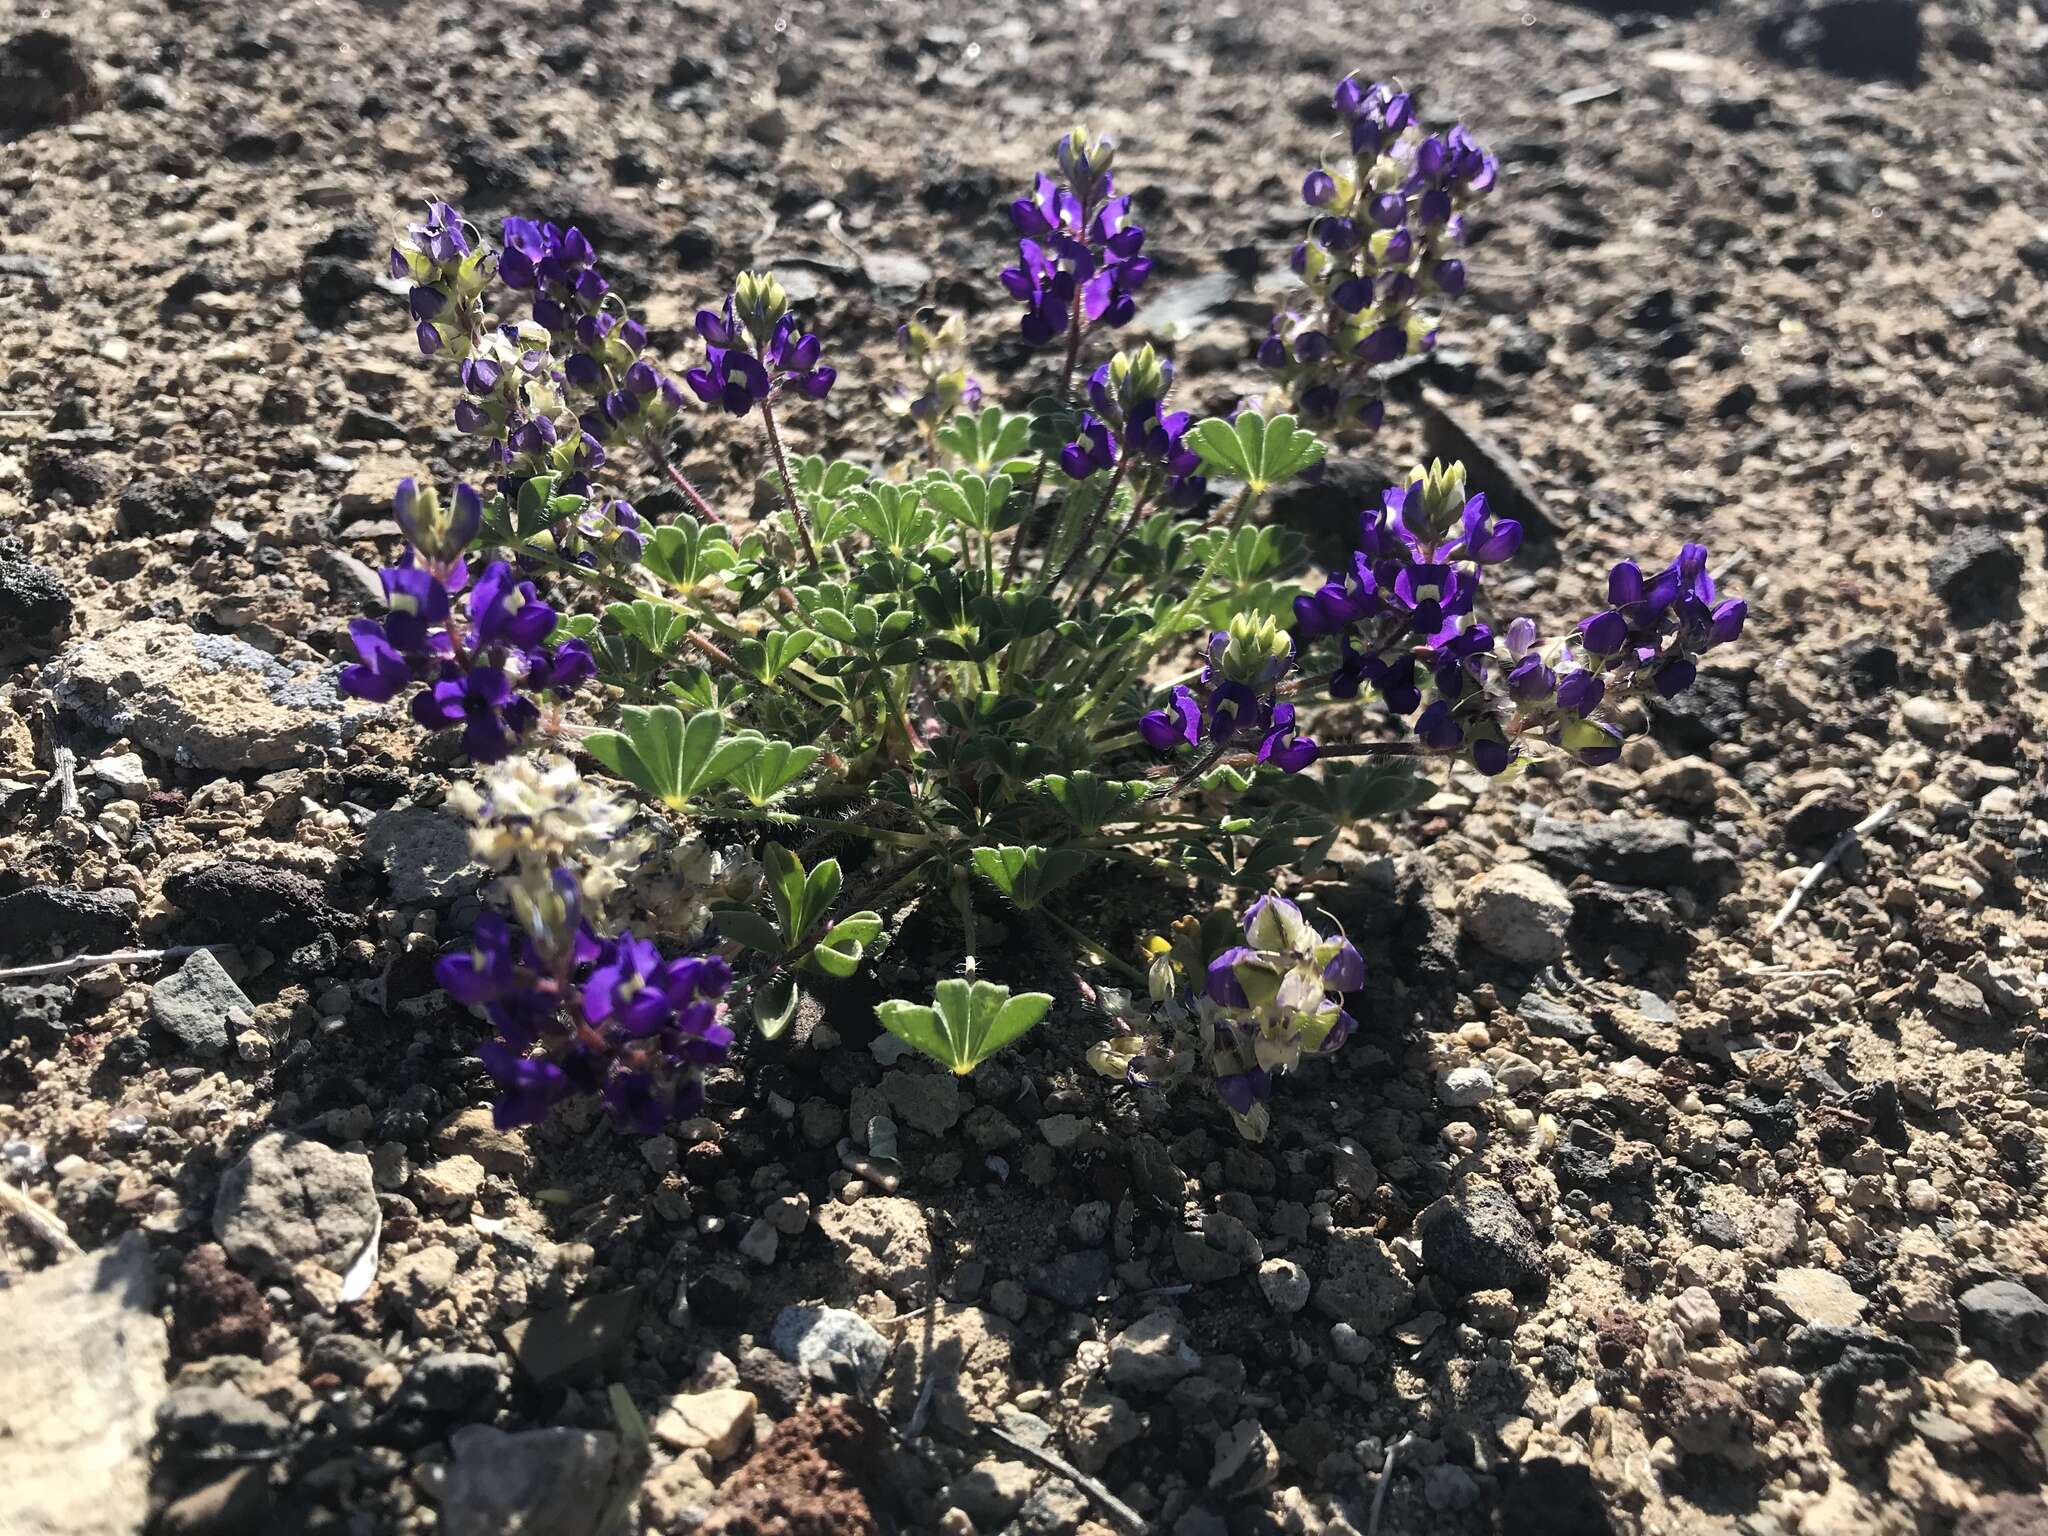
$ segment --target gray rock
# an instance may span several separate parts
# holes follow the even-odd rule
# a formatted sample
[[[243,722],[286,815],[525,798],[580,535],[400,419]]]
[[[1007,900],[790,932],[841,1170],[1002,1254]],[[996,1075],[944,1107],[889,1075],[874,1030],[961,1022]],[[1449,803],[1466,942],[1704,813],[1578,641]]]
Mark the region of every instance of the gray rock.
[[[1363,1338],[1379,1337],[1408,1314],[1415,1300],[1415,1288],[1399,1268],[1385,1243],[1362,1227],[1333,1229],[1327,1242],[1324,1274],[1313,1297],[1318,1312]]]
[[[169,1340],[154,1308],[152,1267],[145,1239],[133,1233],[114,1249],[74,1258],[0,1288],[0,1468],[0,1524],[12,1536],[130,1536],[144,1528],[149,1512],[149,1446],[164,1393]]]
[[[1531,863],[1512,863],[1495,866],[1464,892],[1460,919],[1465,932],[1486,951],[1518,965],[1539,966],[1552,962],[1562,954],[1573,911],[1570,898],[1556,880]]]
[[[1258,1270],[1258,1284],[1268,1303],[1277,1313],[1288,1314],[1299,1312],[1308,1302],[1312,1285],[1307,1273],[1300,1264],[1285,1258],[1273,1258],[1265,1261]]]
[[[1188,1340],[1186,1322],[1177,1314],[1160,1310],[1139,1318],[1110,1342],[1107,1379],[1111,1387],[1138,1392],[1163,1392],[1200,1369],[1203,1361]]]
[[[178,972],[153,984],[150,989],[150,1015],[155,1026],[198,1056],[211,1057],[223,1054],[236,1034],[253,1027],[254,1006],[211,952],[201,949],[188,956]]]
[[[1064,1307],[1077,1310],[1089,1307],[1101,1299],[1115,1294],[1116,1286],[1114,1267],[1108,1255],[1098,1247],[1083,1251],[1065,1253],[1049,1263],[1035,1267],[1028,1275],[1032,1288]]]
[[[2048,1304],[2024,1286],[2010,1280],[1992,1280],[1972,1286],[1957,1298],[1965,1334],[2010,1349],[2048,1342]]]
[[[887,1363],[890,1348],[880,1334],[859,1315],[845,1309],[789,1306],[778,1315],[771,1330],[770,1344],[782,1358],[797,1365],[815,1380],[842,1390],[857,1383],[862,1391],[873,1391]]]
[[[284,1444],[291,1428],[281,1415],[229,1385],[186,1386],[172,1392],[158,1410],[157,1421],[163,1442],[175,1452],[193,1458],[266,1451]]]
[[[959,1079],[951,1073],[899,1070],[886,1073],[880,1085],[896,1119],[929,1135],[943,1135],[957,1123],[962,1113]]]
[[[1707,840],[1697,839],[1690,824],[1670,817],[1635,820],[1571,821],[1545,816],[1534,823],[1523,838],[1523,846],[1536,857],[1556,867],[1622,885],[1666,887],[1708,884],[1735,873],[1733,857]]]
[[[363,828],[363,855],[386,874],[393,900],[404,906],[444,904],[477,890],[484,873],[472,856],[466,827],[445,812],[421,807],[405,806],[378,814]]]
[[[467,1352],[445,1352],[426,1356],[409,1367],[383,1416],[377,1437],[382,1442],[411,1449],[437,1440],[450,1422],[487,1417],[500,1389],[502,1377],[497,1361],[489,1355]]]
[[[921,258],[908,252],[873,251],[866,254],[863,264],[863,271],[869,282],[885,293],[913,296],[933,279],[933,268]]]
[[[1418,1221],[1425,1267],[1451,1294],[1461,1297],[1485,1290],[1521,1290],[1541,1282],[1545,1274],[1542,1252],[1527,1221],[1507,1193],[1493,1186],[1475,1185],[1461,1199],[1443,1198],[1424,1211]]]
[[[272,1132],[260,1137],[222,1179],[213,1213],[213,1233],[237,1264],[278,1279],[289,1277],[295,1266],[308,1260],[337,1276],[346,1275],[378,1231],[379,1213],[369,1157],[340,1151],[286,1132]]]
[[[1474,1107],[1493,1097],[1496,1091],[1496,1084],[1492,1076],[1485,1068],[1473,1065],[1444,1069],[1437,1074],[1436,1089],[1438,1100],[1448,1108],[1459,1109]]]
[[[442,1494],[441,1529],[448,1536],[593,1536],[603,1515],[617,1451],[616,1437],[607,1432],[561,1428],[541,1429],[514,1434],[474,1423],[457,1430],[449,1441],[454,1454]]]
[[[310,661],[286,662],[231,636],[201,634],[181,624],[152,619],[122,625],[106,635],[70,646],[48,666],[43,678],[59,704],[111,735],[125,735],[148,752],[184,765],[223,770],[302,764],[315,751],[342,746],[372,711],[339,695],[334,668]]]

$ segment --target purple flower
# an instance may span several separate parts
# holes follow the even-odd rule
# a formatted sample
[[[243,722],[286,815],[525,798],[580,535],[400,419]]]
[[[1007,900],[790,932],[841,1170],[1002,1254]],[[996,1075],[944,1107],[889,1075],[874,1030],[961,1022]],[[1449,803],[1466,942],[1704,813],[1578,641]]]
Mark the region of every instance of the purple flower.
[[[1119,443],[1107,423],[1092,413],[1082,413],[1079,437],[1063,446],[1059,456],[1060,468],[1069,478],[1078,481],[1086,479],[1098,471],[1113,467],[1119,455]]]
[[[650,1033],[673,1014],[674,1008],[667,995],[663,973],[664,963],[658,947],[648,941],[636,940],[629,930],[608,945],[582,989],[582,1008],[585,1019],[594,1026],[610,1025],[634,1036]]]
[[[509,564],[500,560],[487,567],[469,596],[469,613],[479,643],[486,647],[533,648],[546,640],[556,624],[556,611],[540,598],[534,583],[521,579]]]
[[[551,1060],[528,1056],[503,1041],[492,1040],[479,1047],[479,1056],[500,1091],[493,1104],[493,1123],[501,1130],[543,1122],[554,1107],[571,1095],[572,1087],[563,1068]]]
[[[472,931],[470,949],[443,956],[435,965],[436,982],[460,1003],[473,1006],[494,1002],[507,995],[518,985],[520,965],[516,945],[509,926],[501,915],[488,911],[479,915]]]
[[[341,668],[339,687],[345,694],[377,703],[387,702],[414,681],[408,660],[390,643],[384,626],[371,619],[359,618],[349,622],[351,639],[360,661]]]
[[[449,665],[439,681],[413,697],[411,712],[415,721],[428,731],[462,726],[465,753],[476,763],[495,762],[510,754],[538,718],[538,708],[518,694],[502,667],[478,664],[465,671]]]
[[[1155,751],[1167,753],[1182,745],[1192,746],[1199,743],[1202,725],[1202,710],[1191,689],[1177,685],[1167,706],[1147,713],[1138,721],[1141,738]]]

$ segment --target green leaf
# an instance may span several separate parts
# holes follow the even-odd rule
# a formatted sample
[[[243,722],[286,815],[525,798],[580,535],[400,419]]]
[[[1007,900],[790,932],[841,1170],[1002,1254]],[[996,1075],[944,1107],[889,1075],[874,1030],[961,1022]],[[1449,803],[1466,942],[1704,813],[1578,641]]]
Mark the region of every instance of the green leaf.
[[[712,909],[721,936],[772,957],[779,956],[786,951],[782,938],[775,925],[753,909],[742,907],[722,907]]]
[[[728,775],[728,780],[756,807],[765,806],[801,778],[822,751],[817,747],[795,745],[785,741],[769,740],[757,754],[737,771]]]
[[[699,790],[736,772],[766,747],[765,739],[750,733],[722,739],[723,728],[718,713],[709,709],[689,716],[670,704],[650,707],[630,706],[622,710],[623,732],[596,732],[585,740],[586,749],[609,769],[676,809],[682,808]]]
[[[931,1007],[891,999],[876,1006],[878,1018],[888,1031],[958,1075],[966,1075],[981,1063],[1022,1036],[1043,1019],[1053,1000],[1045,993],[1011,994],[1007,987],[984,980],[955,979],[939,981]]]
[[[672,588],[687,592],[714,576],[734,568],[739,559],[723,527],[706,526],[687,514],[678,514],[671,523],[654,528],[643,551],[640,562]]]
[[[1293,416],[1282,414],[1267,420],[1259,412],[1242,412],[1234,422],[1209,417],[1188,430],[1187,438],[1212,474],[1243,481],[1254,494],[1261,494],[1322,458],[1327,450],[1313,434],[1298,427]]]
[[[1048,775],[1032,781],[1029,786],[1049,799],[1081,830],[1091,831],[1136,809],[1146,797],[1148,786],[1144,781],[1111,780],[1089,771],[1079,771],[1068,775]]]
[[[963,473],[949,478],[933,475],[924,484],[925,500],[950,520],[973,531],[984,534],[1011,526],[1015,515],[1008,510],[1015,483],[1009,475],[1001,473],[986,478],[978,474]]]
[[[976,472],[985,475],[997,469],[1029,469],[1024,457],[1030,448],[1031,422],[1027,417],[1006,414],[1000,407],[991,405],[977,415],[960,414],[936,432],[938,442]]]
[[[883,919],[872,910],[850,914],[833,925],[819,941],[809,958],[820,971],[837,978],[844,979],[853,975],[865,953],[865,949],[882,931]]]
[[[1086,862],[1086,856],[1078,850],[1004,846],[973,849],[972,857],[975,868],[1023,910],[1033,908],[1059,886],[1072,878]]]
[[[773,1040],[785,1033],[794,1019],[797,1009],[797,995],[794,977],[788,973],[765,980],[754,991],[752,1003],[755,1025],[765,1039]]]

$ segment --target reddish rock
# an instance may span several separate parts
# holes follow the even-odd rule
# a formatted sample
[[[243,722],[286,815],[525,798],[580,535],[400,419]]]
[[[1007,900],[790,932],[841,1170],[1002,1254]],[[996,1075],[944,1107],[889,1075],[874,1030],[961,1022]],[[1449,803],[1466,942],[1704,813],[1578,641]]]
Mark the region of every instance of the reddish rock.
[[[210,1243],[196,1248],[181,1266],[174,1318],[173,1347],[181,1357],[200,1358],[223,1354],[262,1355],[270,1325],[270,1308],[255,1283],[231,1267],[223,1247]]]
[[[868,1504],[869,1481],[883,1462],[887,1442],[880,1420],[871,1409],[844,1397],[812,1405],[778,1425],[761,1447],[719,1489],[719,1509],[699,1528],[700,1536],[878,1536],[879,1526]]]

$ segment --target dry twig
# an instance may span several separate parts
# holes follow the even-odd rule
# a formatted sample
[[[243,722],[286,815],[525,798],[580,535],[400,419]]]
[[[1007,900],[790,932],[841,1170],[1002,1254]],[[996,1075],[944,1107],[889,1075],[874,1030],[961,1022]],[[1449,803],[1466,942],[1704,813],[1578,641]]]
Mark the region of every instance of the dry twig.
[[[0,1178],[0,1208],[17,1217],[61,1257],[80,1256],[84,1251],[57,1216],[29,1198],[27,1194],[5,1180]]]
[[[180,959],[200,950],[221,947],[212,945],[180,945],[166,948],[127,950],[94,955],[75,956],[62,960],[0,970],[0,983],[63,976],[116,964],[146,963],[169,959]]]
[[[1129,1530],[1142,1533],[1148,1528],[1144,1517],[1116,1496],[1101,1482],[1085,1473],[1056,1453],[1010,1433],[989,1421],[975,1420],[976,1428],[1050,1471],[1072,1482],[1100,1504],[1110,1515]]]
[[[1844,833],[1820,860],[1809,869],[1786,899],[1766,928],[1766,936],[1774,935],[1793,914],[1805,898],[1820,882],[1828,870],[1864,835],[1879,829],[1895,817],[1904,805],[1901,800],[1888,802]]]

